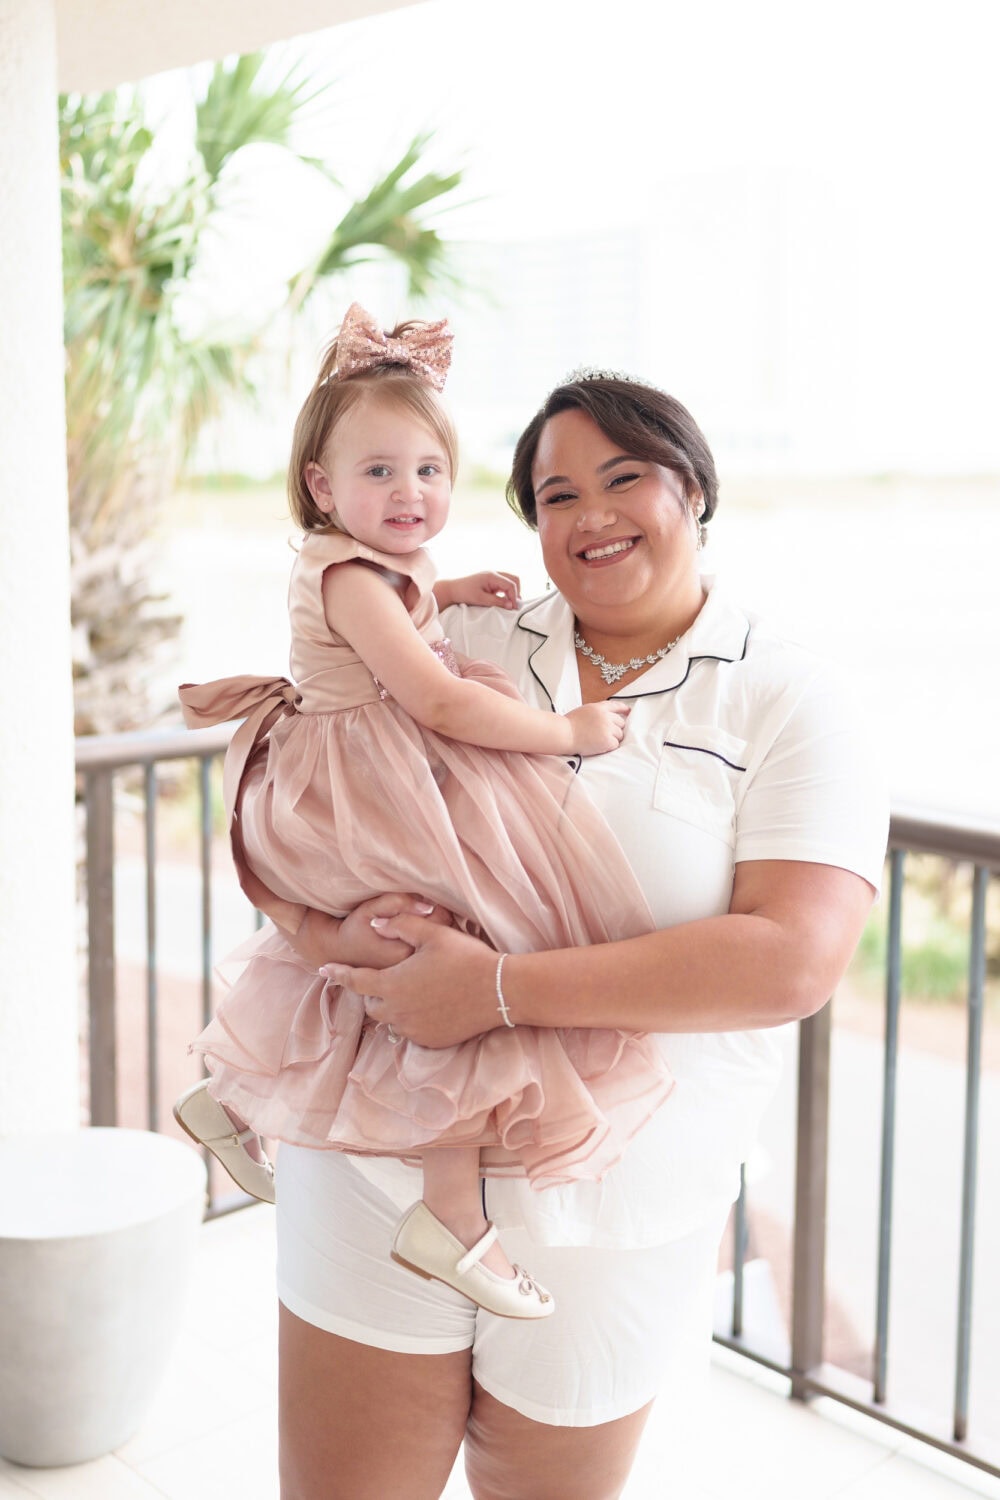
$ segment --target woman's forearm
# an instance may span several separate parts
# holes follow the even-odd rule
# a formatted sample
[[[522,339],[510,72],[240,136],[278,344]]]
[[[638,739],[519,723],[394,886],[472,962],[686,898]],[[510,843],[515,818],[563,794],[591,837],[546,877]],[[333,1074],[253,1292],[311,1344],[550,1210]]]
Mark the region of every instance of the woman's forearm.
[[[858,875],[830,866],[761,861],[738,865],[730,912],[612,943],[505,957],[502,978],[503,995],[513,1023],[547,1027],[620,1027],[651,1032],[698,1032],[765,1028],[807,1016],[822,1006],[836,987],[854,951],[872,901],[872,887]],[[433,1048],[452,1045],[503,1023],[494,991],[497,955],[479,942],[457,932],[437,933],[418,921],[378,919],[376,926],[384,936],[402,939],[414,949],[413,956],[389,972],[342,968],[336,978],[369,997],[370,1012],[416,1042]]]
[[[620,1027],[645,1032],[702,1032],[777,1026],[817,1010],[831,994],[821,978],[811,984],[793,957],[780,929],[766,918],[728,914],[636,938],[597,946],[507,956],[501,984],[514,1023],[553,1027]]]
[[[829,999],[852,956],[871,905],[873,889],[858,876],[831,866],[757,862],[738,866],[731,911],[611,944],[508,957],[503,968],[503,992],[514,1020],[544,1026],[624,1026],[641,1031],[692,1032],[770,1027],[809,1016]]]

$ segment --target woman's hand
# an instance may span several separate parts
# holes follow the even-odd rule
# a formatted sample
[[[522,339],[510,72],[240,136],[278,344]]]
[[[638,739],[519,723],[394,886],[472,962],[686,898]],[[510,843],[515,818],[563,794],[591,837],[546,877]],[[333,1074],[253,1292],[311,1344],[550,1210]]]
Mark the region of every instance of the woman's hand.
[[[429,1048],[454,1045],[501,1025],[495,995],[496,952],[478,940],[421,916],[402,915],[378,920],[382,939],[397,949],[404,947],[412,954],[389,968],[327,964],[324,971],[335,981],[365,996],[369,1012],[376,1021],[389,1023],[398,1034]]]
[[[393,937],[388,937],[372,926],[373,919],[389,919],[404,915],[418,917],[423,922],[446,926],[451,925],[451,914],[445,909],[408,894],[388,893],[366,900],[341,920],[313,908],[308,911],[295,937],[288,940],[300,956],[317,969],[335,961],[380,970],[397,964],[413,951],[408,944]]]
[[[520,603],[520,580],[515,574],[493,571],[488,571],[456,579],[441,579],[434,584],[433,590],[439,610],[454,604],[480,606],[497,606],[507,609],[517,608]]]

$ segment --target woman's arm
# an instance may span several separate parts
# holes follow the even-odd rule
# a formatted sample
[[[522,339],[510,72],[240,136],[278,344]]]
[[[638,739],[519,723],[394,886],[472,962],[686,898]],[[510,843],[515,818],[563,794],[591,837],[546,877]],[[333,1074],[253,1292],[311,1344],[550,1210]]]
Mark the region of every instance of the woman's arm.
[[[653,1032],[707,1032],[770,1027],[811,1015],[830,998],[854,951],[873,899],[873,888],[859,876],[834,866],[771,860],[737,864],[730,912],[613,943],[507,957],[503,971],[503,992],[513,1022],[538,1026],[617,1027]],[[371,1014],[419,1044],[435,1047],[452,1045],[502,1024],[495,991],[496,953],[458,932],[429,928],[419,919],[405,917],[378,922],[378,931],[412,945],[413,956],[384,972],[335,966],[332,977],[369,997]]]
[[[538,709],[494,691],[483,684],[458,678],[431,652],[415,628],[400,597],[378,572],[364,565],[349,563],[329,567],[323,577],[323,598],[328,626],[352,647],[387,691],[418,723],[449,738],[487,748],[564,755],[605,753],[617,747],[623,737],[628,708],[625,704],[595,703],[561,715]]]
[[[406,942],[383,935],[373,922],[405,916],[432,924],[448,926],[452,919],[449,912],[417,897],[399,893],[388,893],[367,899],[342,919],[308,907],[297,933],[283,932],[286,942],[308,963],[317,969],[330,961],[380,969],[396,964],[411,954],[413,950]]]

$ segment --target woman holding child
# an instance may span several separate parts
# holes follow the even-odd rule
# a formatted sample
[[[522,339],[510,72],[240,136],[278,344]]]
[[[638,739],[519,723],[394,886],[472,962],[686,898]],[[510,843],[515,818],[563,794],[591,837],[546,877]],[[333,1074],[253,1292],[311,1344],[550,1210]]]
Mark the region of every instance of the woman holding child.
[[[595,372],[556,388],[519,438],[509,490],[513,505],[537,532],[553,592],[516,609],[454,604],[441,617],[455,652],[502,667],[531,707],[566,717],[592,703],[628,708],[620,745],[573,761],[578,780],[616,838],[652,915],[652,929],[615,940],[504,955],[412,897],[377,896],[342,920],[311,910],[291,940],[301,960],[365,998],[370,1018],[412,1048],[452,1049],[504,1027],[567,1035],[591,1028],[648,1036],[666,1065],[673,1087],[600,1180],[570,1180],[535,1191],[524,1175],[485,1175],[483,1208],[512,1263],[528,1266],[556,1310],[533,1321],[492,1314],[442,1280],[417,1278],[386,1255],[399,1216],[421,1193],[418,1167],[397,1159],[281,1145],[277,1179],[281,1364],[282,1500],[432,1500],[441,1494],[461,1443],[475,1500],[613,1500],[625,1485],[654,1397],[681,1405],[707,1354],[718,1242],[779,1066],[774,1028],[814,1013],[836,988],[855,947],[880,879],[886,826],[883,792],[857,712],[830,669],[743,609],[699,569],[699,551],[717,505],[717,474],[704,436],[680,402],[650,386]]]

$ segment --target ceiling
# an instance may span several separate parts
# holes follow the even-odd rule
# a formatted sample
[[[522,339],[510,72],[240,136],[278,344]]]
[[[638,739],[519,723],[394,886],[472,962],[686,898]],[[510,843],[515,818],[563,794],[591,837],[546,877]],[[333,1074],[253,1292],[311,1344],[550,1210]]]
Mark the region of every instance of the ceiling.
[[[416,0],[209,0],[55,0],[59,90],[69,92],[105,89],[155,73],[258,48],[373,13],[399,8]]]

